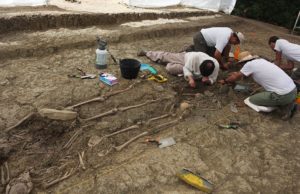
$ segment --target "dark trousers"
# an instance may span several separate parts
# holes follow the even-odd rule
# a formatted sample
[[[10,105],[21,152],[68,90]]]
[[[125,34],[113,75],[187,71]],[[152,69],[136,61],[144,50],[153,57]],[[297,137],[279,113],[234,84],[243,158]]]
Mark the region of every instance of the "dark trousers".
[[[209,47],[206,42],[201,32],[200,31],[194,35],[193,39],[194,47],[194,51],[197,51],[206,53],[211,56],[213,57],[216,49],[214,48],[216,47]]]
[[[214,57],[215,51],[216,49],[217,48],[208,46],[201,32],[200,31],[196,33],[193,38],[193,42],[194,44],[189,46],[185,51],[186,52],[190,52],[194,51],[203,52],[209,55],[209,56]],[[227,60],[231,48],[232,47],[228,44],[224,49],[222,52],[222,56]]]

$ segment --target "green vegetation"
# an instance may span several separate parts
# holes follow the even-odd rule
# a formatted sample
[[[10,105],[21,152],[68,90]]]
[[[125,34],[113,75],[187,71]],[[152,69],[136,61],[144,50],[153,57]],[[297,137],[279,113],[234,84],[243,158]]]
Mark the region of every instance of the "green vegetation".
[[[290,29],[292,28],[294,24],[299,11],[300,11],[300,0],[237,0],[235,8],[232,14],[244,17],[252,18],[258,20],[286,27]]]

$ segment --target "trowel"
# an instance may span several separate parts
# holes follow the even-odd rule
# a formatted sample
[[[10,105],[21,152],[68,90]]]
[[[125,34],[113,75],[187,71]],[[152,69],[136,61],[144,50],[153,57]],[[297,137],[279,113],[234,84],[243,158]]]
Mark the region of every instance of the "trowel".
[[[174,138],[170,137],[170,138],[159,139],[155,139],[147,138],[145,141],[148,143],[154,143],[160,148],[168,147],[177,143],[175,142]]]
[[[166,138],[159,140],[159,146],[157,147],[162,148],[167,147],[173,145],[177,144],[176,143],[174,139],[175,138],[169,137],[171,138]]]

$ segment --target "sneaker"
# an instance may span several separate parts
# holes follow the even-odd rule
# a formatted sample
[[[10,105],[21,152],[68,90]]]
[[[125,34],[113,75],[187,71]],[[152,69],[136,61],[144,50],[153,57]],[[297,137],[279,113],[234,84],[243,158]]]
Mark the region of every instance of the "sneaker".
[[[287,120],[292,118],[297,110],[297,104],[293,103],[287,105],[285,114],[283,115],[281,119],[283,120]]]
[[[145,50],[141,50],[137,52],[137,56],[146,56],[146,52],[147,53]]]

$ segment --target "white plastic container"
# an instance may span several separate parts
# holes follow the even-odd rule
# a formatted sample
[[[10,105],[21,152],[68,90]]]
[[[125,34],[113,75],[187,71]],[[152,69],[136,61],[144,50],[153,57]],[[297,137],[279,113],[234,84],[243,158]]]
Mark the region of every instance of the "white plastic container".
[[[103,69],[107,68],[107,61],[108,51],[106,49],[102,50],[98,48],[97,50],[96,48],[96,65],[95,65],[97,69]]]

